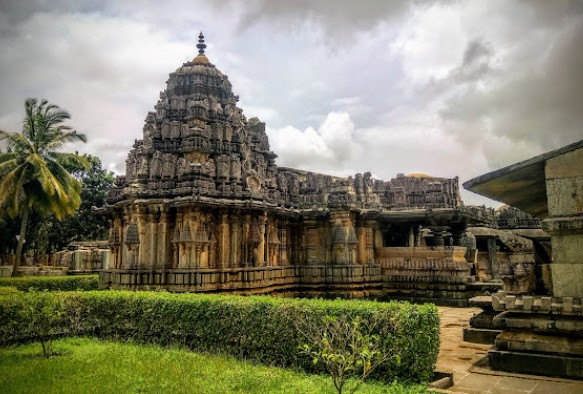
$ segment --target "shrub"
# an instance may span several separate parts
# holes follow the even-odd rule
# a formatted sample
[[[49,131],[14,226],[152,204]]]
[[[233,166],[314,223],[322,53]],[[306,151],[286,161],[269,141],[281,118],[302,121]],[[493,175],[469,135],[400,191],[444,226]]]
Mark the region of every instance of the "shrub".
[[[350,393],[356,392],[368,376],[377,368],[392,357],[397,357],[392,355],[391,349],[383,349],[380,336],[369,333],[376,331],[373,325],[377,323],[374,319],[364,322],[358,317],[354,318],[346,315],[335,317],[324,316],[317,324],[298,322],[298,328],[307,341],[300,349],[301,353],[313,359],[313,364],[322,363],[325,370],[332,379],[335,388],[339,394],[343,393],[350,377],[354,377],[356,381],[349,388]]]
[[[63,320],[65,313],[61,299],[47,292],[37,293],[33,291],[27,293],[14,294],[10,297],[14,307],[12,316],[15,317],[20,324],[9,324],[9,330],[17,330],[11,334],[24,335],[30,340],[40,341],[44,357],[48,358],[53,355],[53,341],[62,330],[63,325],[67,325]]]
[[[3,286],[5,287],[0,287],[0,297],[3,296],[9,296],[17,294],[21,293],[20,292],[16,287],[10,286]]]
[[[406,303],[336,300],[316,300],[273,298],[264,296],[248,297],[217,295],[157,293],[141,292],[103,291],[89,292],[51,293],[62,299],[68,321],[59,328],[67,335],[84,335],[110,339],[134,340],[139,342],[183,346],[196,351],[233,355],[240,358],[277,366],[298,368],[314,372],[323,372],[323,366],[312,362],[297,350],[305,341],[295,322],[301,321],[317,323],[325,316],[338,316],[345,315],[365,321],[375,320],[374,331],[363,334],[379,336],[383,352],[394,356],[376,370],[370,377],[385,381],[396,379],[427,382],[432,375],[439,348],[439,320],[436,307],[432,305],[413,305]],[[27,336],[14,329],[6,330],[4,322],[15,319],[14,326],[25,325],[14,312],[14,306],[4,299],[0,303],[0,345],[26,340]]]
[[[25,291],[32,289],[36,291],[41,291],[45,290],[50,291],[72,291],[81,290],[86,291],[98,289],[98,275],[80,275],[78,276],[47,276],[31,277],[0,278],[0,287],[8,286],[17,288],[18,290]]]

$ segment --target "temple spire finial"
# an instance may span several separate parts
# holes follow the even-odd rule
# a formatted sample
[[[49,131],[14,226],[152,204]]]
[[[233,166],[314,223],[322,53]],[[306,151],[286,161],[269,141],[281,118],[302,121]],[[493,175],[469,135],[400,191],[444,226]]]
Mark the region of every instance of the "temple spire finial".
[[[204,36],[202,32],[203,31],[201,31],[198,37],[198,43],[196,47],[197,47],[199,51],[199,55],[204,55],[204,51],[206,47],[206,45],[204,42]]]

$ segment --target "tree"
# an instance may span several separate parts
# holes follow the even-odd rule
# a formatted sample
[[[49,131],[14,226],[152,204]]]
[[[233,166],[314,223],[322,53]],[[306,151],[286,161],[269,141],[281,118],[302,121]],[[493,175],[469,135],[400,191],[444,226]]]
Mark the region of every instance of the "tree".
[[[86,141],[85,135],[79,134],[63,123],[70,118],[70,114],[56,105],[49,104],[47,100],[26,99],[22,133],[11,133],[0,130],[0,140],[8,140],[8,151],[0,154],[0,216],[20,217],[20,227],[12,275],[16,277],[21,263],[23,246],[30,213],[33,211],[44,217],[52,212],[59,221],[71,215],[79,208],[80,202],[81,183],[74,178],[67,170],[67,166],[87,167],[87,161],[78,154],[59,152],[63,145],[71,142]]]
[[[49,232],[47,254],[62,249],[72,241],[103,240],[107,238],[109,227],[108,218],[95,213],[94,209],[104,207],[107,193],[114,183],[114,174],[103,169],[101,161],[98,157],[90,155],[82,155],[89,163],[89,168],[69,168],[72,174],[82,185],[80,209],[73,215],[62,221],[51,220],[47,225],[51,228]]]
[[[21,305],[17,312],[19,316],[26,324],[24,328],[33,339],[40,341],[44,357],[48,358],[54,355],[53,348],[53,341],[58,335],[62,327],[62,319],[65,315],[63,302],[61,298],[47,291],[41,292],[29,291],[15,296],[18,301]]]
[[[305,355],[311,357],[314,364],[321,363],[326,371],[331,377],[338,394],[342,394],[347,387],[350,378],[354,378],[349,391],[351,393],[355,393],[367,377],[377,368],[393,356],[383,349],[381,338],[375,334],[371,334],[375,322],[368,322],[358,317],[354,318],[348,315],[326,316],[320,318],[316,317],[314,321],[307,319],[298,323],[298,328],[309,342],[300,347],[300,352]]]

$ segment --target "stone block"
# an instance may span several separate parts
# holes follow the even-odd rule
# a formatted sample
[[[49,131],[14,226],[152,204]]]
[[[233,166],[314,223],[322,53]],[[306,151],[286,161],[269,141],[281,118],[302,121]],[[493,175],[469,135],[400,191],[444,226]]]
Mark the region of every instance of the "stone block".
[[[583,214],[583,177],[579,173],[577,176],[573,176],[561,178],[548,179],[546,180],[548,208],[550,217]]]
[[[553,295],[560,297],[583,297],[583,262],[580,264],[567,264],[555,263],[551,264],[553,288]],[[583,250],[583,242],[581,247],[580,251]],[[581,258],[583,261],[583,255],[580,253]]]
[[[495,345],[497,350],[505,350],[523,352],[559,353],[572,355],[583,356],[583,339],[574,337],[553,335],[547,335],[528,332],[518,332],[504,331],[496,338]]]
[[[536,353],[513,352],[500,350],[491,350],[488,352],[489,364],[492,369],[506,372],[538,375],[562,377],[579,379],[583,378],[583,357],[552,354],[552,355]]]
[[[470,320],[470,326],[474,328],[478,328],[495,329],[493,321],[494,317],[499,313],[495,312],[482,312],[473,316]]]
[[[577,149],[551,158],[546,162],[545,171],[545,177],[548,179],[563,178],[579,176],[583,173],[583,149]]]
[[[501,299],[500,295],[496,294],[495,293],[492,297],[492,306],[495,311],[503,310],[503,304],[501,303]]]
[[[583,256],[580,254],[583,249],[583,229],[579,229],[578,233],[571,233],[567,234],[561,233],[552,235],[552,241],[553,251],[552,251],[554,263],[583,265]],[[563,227],[567,224],[572,224],[573,220],[561,223],[561,227]],[[583,217],[576,219],[582,223],[583,223]],[[558,231],[566,231],[562,229]]]
[[[494,344],[496,337],[502,332],[501,330],[478,328],[463,328],[463,340],[467,342],[486,344]]]
[[[504,298],[505,304],[506,311],[507,310],[511,310],[515,308],[516,298],[516,296],[512,295],[508,295]]]
[[[524,330],[548,334],[553,334],[570,335],[580,337],[583,330],[583,318],[576,316],[557,316],[545,314],[528,314],[507,312],[503,312],[493,318],[494,327],[510,329],[515,331]]]

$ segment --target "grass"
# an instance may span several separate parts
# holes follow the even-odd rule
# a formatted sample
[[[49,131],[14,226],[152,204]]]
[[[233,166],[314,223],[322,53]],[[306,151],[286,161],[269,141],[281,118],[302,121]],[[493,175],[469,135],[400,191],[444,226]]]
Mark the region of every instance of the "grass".
[[[290,370],[242,362],[230,357],[197,354],[183,350],[82,338],[73,338],[55,341],[55,351],[60,355],[47,359],[42,357],[39,343],[0,349],[0,391],[8,393],[116,393],[263,393],[335,393],[331,380],[326,376],[305,374]],[[363,385],[358,393],[412,394],[425,392],[424,386],[408,386],[395,383],[387,386],[374,382]]]

